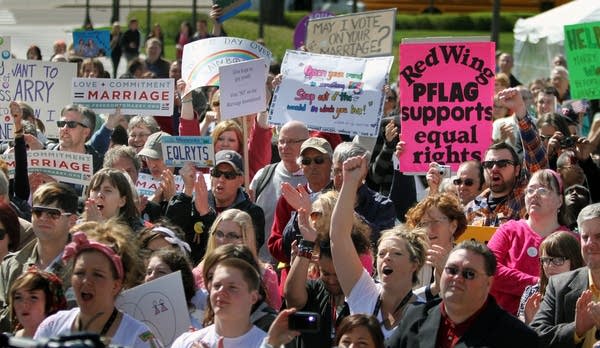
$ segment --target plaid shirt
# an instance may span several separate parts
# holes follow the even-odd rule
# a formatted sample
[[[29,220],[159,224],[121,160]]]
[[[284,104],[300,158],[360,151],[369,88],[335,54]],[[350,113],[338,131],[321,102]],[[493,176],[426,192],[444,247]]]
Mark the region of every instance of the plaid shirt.
[[[489,188],[485,190],[471,202],[470,201],[465,210],[468,224],[479,226],[497,226],[509,220],[518,220],[524,218],[527,213],[524,200],[525,194],[525,189],[532,173],[540,169],[548,168],[548,162],[546,154],[546,150],[530,117],[526,116],[525,118],[518,120],[518,124],[523,145],[524,159],[524,164],[515,182],[513,190],[498,204],[494,210],[491,210],[487,203],[491,192]]]

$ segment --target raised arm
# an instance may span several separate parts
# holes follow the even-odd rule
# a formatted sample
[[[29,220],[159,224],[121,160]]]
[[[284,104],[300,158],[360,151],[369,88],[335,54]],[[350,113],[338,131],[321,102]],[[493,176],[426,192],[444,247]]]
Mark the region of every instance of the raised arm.
[[[330,230],[331,248],[334,266],[341,286],[344,293],[349,296],[353,288],[363,273],[363,268],[358,254],[352,241],[351,234],[353,223],[354,206],[356,201],[357,189],[362,183],[362,179],[366,174],[368,166],[365,157],[353,157],[346,160],[343,164],[343,182],[340,193],[332,214]]]

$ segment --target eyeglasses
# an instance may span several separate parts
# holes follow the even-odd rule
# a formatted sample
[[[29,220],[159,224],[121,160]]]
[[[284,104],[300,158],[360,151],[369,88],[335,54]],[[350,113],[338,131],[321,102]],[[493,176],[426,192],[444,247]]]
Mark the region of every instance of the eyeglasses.
[[[228,180],[232,180],[241,175],[236,172],[232,171],[221,171],[215,168],[212,168],[210,172],[211,176],[215,178],[219,178],[222,176],[223,176]]]
[[[547,135],[539,135],[539,136],[541,140],[541,141],[545,141],[551,138],[551,136]]]
[[[85,128],[89,128],[88,126],[83,123],[76,121],[72,120],[70,121],[58,120],[60,121],[56,121],[57,125],[58,128],[62,128],[66,126],[65,125],[69,128],[72,129],[76,128],[78,125]]]
[[[541,186],[537,187],[527,187],[525,190],[525,191],[527,195],[532,195],[537,194],[543,196],[548,196],[546,195],[550,194],[551,190],[545,187]]]
[[[131,138],[146,138],[150,136],[152,134],[150,133],[132,133],[128,136]]]
[[[428,221],[420,221],[422,222],[418,223],[418,227],[427,228],[431,226],[438,225],[444,222],[446,222],[450,220],[446,217],[443,218],[430,220]]]
[[[457,267],[451,266],[447,266],[443,269],[448,275],[453,276],[460,274],[465,280],[473,280],[476,276],[478,272],[472,269],[468,269],[468,268],[461,270]]]
[[[464,185],[469,187],[474,185],[474,180],[469,178],[463,180],[459,178],[453,180],[453,184],[456,186]]]
[[[306,138],[300,139],[284,139],[280,138],[279,140],[278,138],[278,144],[281,145],[291,145],[295,144],[302,143],[306,140]]]
[[[218,230],[216,230],[213,234],[215,237],[216,238],[223,240],[224,239],[225,240],[236,241],[241,239],[243,237],[242,236],[234,232],[228,232],[226,233],[222,231]]]
[[[69,216],[73,214],[71,213],[66,213],[57,208],[40,206],[35,206],[33,207],[32,208],[32,213],[36,218],[40,218],[44,212],[50,219],[57,220],[62,216]]]
[[[565,257],[559,256],[561,257],[540,257],[540,262],[544,265],[548,265],[551,263],[555,266],[562,266],[565,262],[568,259]]]
[[[307,157],[303,157],[301,160],[301,164],[307,166],[311,165],[313,162],[313,160],[316,165],[320,165],[324,163],[325,161],[325,157],[323,156],[317,156],[313,158]]]
[[[503,160],[495,160],[485,161],[481,163],[483,168],[490,169],[492,169],[495,165],[499,167],[500,168],[504,168],[508,166],[509,165],[515,165],[515,162],[511,160],[505,159],[501,159]]]

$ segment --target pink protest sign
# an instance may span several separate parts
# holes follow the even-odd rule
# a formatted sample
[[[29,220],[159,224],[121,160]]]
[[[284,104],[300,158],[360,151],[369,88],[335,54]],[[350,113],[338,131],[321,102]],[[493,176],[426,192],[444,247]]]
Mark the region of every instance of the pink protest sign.
[[[468,39],[462,42],[454,40],[431,42],[401,42],[399,56],[400,65],[398,78],[401,98],[401,110],[402,139],[406,142],[405,152],[400,158],[400,171],[407,173],[423,173],[427,171],[429,163],[433,161],[450,166],[456,171],[460,163],[469,160],[481,160],[491,142],[495,60],[494,55],[495,47],[494,42],[472,41]]]

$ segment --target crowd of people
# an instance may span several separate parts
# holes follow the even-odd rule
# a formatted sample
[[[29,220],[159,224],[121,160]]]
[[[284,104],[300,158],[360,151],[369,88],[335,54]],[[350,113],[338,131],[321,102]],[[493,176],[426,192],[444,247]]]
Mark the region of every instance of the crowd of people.
[[[597,101],[571,100],[567,62],[560,55],[553,63],[550,75],[524,84],[511,74],[513,59],[509,53],[498,54],[492,143],[481,159],[462,162],[454,176],[443,178],[442,163],[430,162],[426,176],[407,175],[394,168],[392,159],[406,151],[397,112],[402,101],[394,84],[386,87],[379,137],[369,138],[310,130],[301,120],[292,120],[278,128],[269,125],[266,111],[222,121],[218,88],[201,87],[186,95],[181,73],[182,46],[192,41],[225,34],[216,20],[222,11],[217,6],[211,13],[213,31],[209,34],[207,21],[183,22],[176,39],[177,58],[171,63],[164,58],[164,36],[158,23],[145,42],[146,59],[138,57],[142,46],[137,20],[132,19],[124,33],[116,22],[111,33],[113,71],[108,73],[97,59],[71,60],[64,43],[57,42],[52,60],[79,62],[78,77],[115,77],[122,54],[129,63],[124,78],[171,78],[176,81],[175,108],[172,118],[122,114],[119,109],[105,116],[80,105],[61,106],[57,139],[51,139],[29,105],[15,100],[9,105],[15,140],[3,150],[14,154],[14,174],[10,180],[6,162],[0,170],[0,280],[0,329],[18,336],[42,339],[82,331],[96,333],[115,346],[156,347],[165,344],[147,325],[118,309],[115,304],[120,292],[180,270],[191,327],[174,341],[172,347],[536,347],[600,347],[600,270],[600,119]],[[86,186],[62,183],[47,174],[27,172],[27,152],[42,149],[93,155],[93,175]],[[190,162],[177,169],[166,165],[161,143],[168,135],[211,136],[214,149],[214,167],[200,169]],[[497,227],[489,241],[460,240],[469,225]],[[300,330],[293,326],[299,312],[310,312],[320,318],[314,330]],[[140,195],[135,187],[142,172],[160,183],[150,197]],[[281,80],[277,64],[273,64],[267,82],[268,97]],[[43,59],[32,45],[27,59]]]

